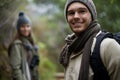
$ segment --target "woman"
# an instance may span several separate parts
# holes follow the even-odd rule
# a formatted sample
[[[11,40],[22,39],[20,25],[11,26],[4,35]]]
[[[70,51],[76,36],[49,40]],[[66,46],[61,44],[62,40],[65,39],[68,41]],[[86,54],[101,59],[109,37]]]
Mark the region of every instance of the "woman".
[[[13,79],[16,80],[39,80],[38,67],[39,64],[38,49],[35,44],[32,37],[31,24],[30,19],[22,12],[20,12],[19,15],[19,17],[17,21],[17,27],[16,25],[17,30],[17,34],[15,38],[11,44],[9,48],[9,52],[11,67],[12,67]]]
[[[119,80],[120,78],[120,46],[114,39],[108,38],[104,39],[101,43],[100,50],[100,56],[105,67],[106,68],[110,79],[101,79],[101,77],[96,77],[95,79],[94,75],[96,75],[93,71],[90,64],[92,52],[94,48],[96,40],[96,38],[101,32],[100,26],[97,21],[97,17],[96,10],[95,6],[92,0],[67,0],[65,8],[65,13],[66,19],[69,25],[69,26],[73,32],[73,34],[72,35],[68,35],[65,40],[66,40],[66,43],[61,53],[60,58],[60,63],[64,66],[65,70],[65,80]]]

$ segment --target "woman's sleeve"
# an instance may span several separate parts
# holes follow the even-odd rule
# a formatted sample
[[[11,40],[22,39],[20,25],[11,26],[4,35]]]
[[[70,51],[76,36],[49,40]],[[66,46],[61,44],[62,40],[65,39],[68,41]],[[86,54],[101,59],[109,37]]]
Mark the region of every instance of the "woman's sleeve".
[[[101,53],[100,53],[102,61],[103,61],[103,63],[107,69],[108,72],[110,76],[110,80],[120,80],[120,45],[113,39],[107,38],[103,40],[101,44],[101,48],[100,49]]]
[[[10,63],[12,67],[13,77],[14,78],[16,79],[14,80],[24,80],[24,77],[22,73],[21,66],[21,49],[20,51],[21,47],[20,44],[15,44],[11,47],[10,52]]]

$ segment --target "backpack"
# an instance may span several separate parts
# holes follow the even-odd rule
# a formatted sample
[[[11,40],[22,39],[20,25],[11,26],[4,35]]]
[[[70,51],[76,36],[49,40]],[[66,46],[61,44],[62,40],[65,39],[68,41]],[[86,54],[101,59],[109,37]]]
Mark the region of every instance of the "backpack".
[[[101,58],[100,57],[100,45],[103,39],[108,38],[110,38],[115,39],[120,45],[120,32],[115,34],[113,34],[109,32],[101,32],[96,38],[96,43],[91,57],[90,58],[90,64],[94,73],[94,79],[92,80],[110,80],[110,78],[106,69],[103,63],[102,62]]]

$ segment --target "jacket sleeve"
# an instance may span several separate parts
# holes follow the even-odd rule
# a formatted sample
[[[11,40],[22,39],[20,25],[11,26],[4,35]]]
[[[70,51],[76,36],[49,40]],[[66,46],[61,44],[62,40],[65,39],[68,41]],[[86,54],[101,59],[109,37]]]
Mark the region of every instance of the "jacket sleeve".
[[[103,62],[103,63],[107,69],[110,76],[110,80],[120,80],[120,45],[113,39],[107,38],[103,40],[100,47],[100,51],[101,51],[100,55]]]
[[[21,61],[22,63],[21,58],[21,45],[20,44],[16,44],[12,46],[10,52],[10,61],[13,71],[13,78],[15,78],[15,80],[26,80],[25,77],[26,76],[22,74],[21,65],[22,65]]]

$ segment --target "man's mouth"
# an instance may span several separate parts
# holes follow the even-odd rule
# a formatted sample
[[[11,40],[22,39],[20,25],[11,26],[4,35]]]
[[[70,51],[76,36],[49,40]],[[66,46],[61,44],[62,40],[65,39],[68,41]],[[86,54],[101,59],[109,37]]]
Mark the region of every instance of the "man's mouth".
[[[79,22],[78,22],[71,23],[75,26],[79,26],[83,23]]]

